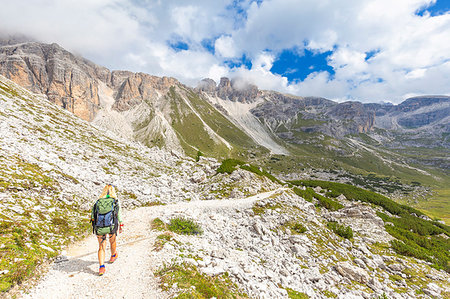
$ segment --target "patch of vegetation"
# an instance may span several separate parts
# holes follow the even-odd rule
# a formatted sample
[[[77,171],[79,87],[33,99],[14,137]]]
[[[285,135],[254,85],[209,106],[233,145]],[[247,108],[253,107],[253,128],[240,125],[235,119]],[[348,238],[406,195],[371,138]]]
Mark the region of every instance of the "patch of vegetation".
[[[360,188],[347,184],[326,181],[312,180],[302,180],[300,181],[292,181],[291,183],[294,185],[300,185],[311,187],[315,187],[320,186],[321,188],[330,190],[336,194],[342,194],[349,200],[366,202],[374,204],[382,207],[386,210],[395,215],[399,215],[408,214],[414,213],[419,216],[424,215],[424,214],[417,210],[408,206],[401,205],[390,199],[380,194]]]
[[[273,182],[275,182],[281,184],[282,182],[265,170],[260,167],[250,164],[244,162],[236,159],[224,159],[221,164],[217,170],[217,173],[226,173],[230,174],[239,167],[240,168],[254,173],[260,176],[264,176],[271,180]]]
[[[164,233],[157,236],[154,245],[154,249],[155,251],[159,251],[163,249],[164,245],[169,242],[174,240],[172,235],[169,233]]]
[[[260,167],[258,167],[254,165],[248,164],[243,164],[245,165],[241,165],[240,168],[254,173],[260,176],[264,176],[271,180],[273,182],[275,182],[281,184],[281,181],[279,180],[271,174],[269,173],[265,170]]]
[[[260,205],[257,203],[256,202],[252,208],[254,215],[260,215],[265,213],[267,209],[273,210],[277,209],[282,208],[282,205],[279,203],[273,204],[275,205],[268,204],[264,205]]]
[[[62,246],[72,240],[81,238],[88,232],[90,227],[88,219],[81,208],[75,205],[68,205],[59,200],[61,189],[58,182],[48,174],[60,177],[60,173],[45,171],[35,164],[29,163],[20,158],[12,156],[4,156],[0,161],[0,191],[14,200],[14,205],[17,210],[10,210],[6,209],[0,213],[0,270],[5,270],[9,272],[0,276],[0,292],[5,292],[15,285],[20,284],[34,275],[36,267],[44,261],[55,257]],[[26,191],[27,196],[17,194]]]
[[[310,297],[304,293],[300,292],[294,290],[289,288],[285,288],[288,294],[288,297],[291,299],[307,299]]]
[[[172,86],[169,90],[167,97],[167,101],[171,104],[171,116],[172,122],[171,124],[175,131],[185,152],[191,157],[195,157],[199,150],[207,155],[219,157],[229,157],[230,151],[226,145],[222,143],[217,143],[210,135],[207,131],[204,124],[197,114],[193,111],[178,92],[176,87]]]
[[[294,187],[293,189],[296,194],[302,197],[306,200],[310,202],[315,198],[318,200],[318,205],[326,208],[333,211],[343,208],[343,205],[336,201],[316,193],[313,189],[309,187],[305,190],[299,189],[301,188]]]
[[[385,227],[387,232],[397,239],[391,241],[392,248],[398,253],[403,255],[410,256],[430,262],[436,269],[443,269],[448,272],[450,272],[450,243],[448,237],[446,238],[444,233],[437,235],[431,235],[429,231],[425,227],[417,225],[413,218],[408,218],[410,219],[390,217],[383,213],[377,212],[378,216],[384,220],[382,221],[393,223],[394,225],[387,224]],[[430,232],[434,232],[434,227],[432,225],[433,230]]]
[[[205,156],[204,155],[201,151],[197,151],[197,154],[195,159],[197,163],[198,162],[199,162],[201,156]]]
[[[349,239],[353,238],[353,232],[351,228],[351,227],[339,224],[339,223],[332,221],[334,222],[329,222],[327,223],[327,227],[333,231],[335,233],[340,236],[344,238]]]
[[[133,193],[125,190],[121,190],[121,193],[127,197],[131,199],[137,199],[137,198],[136,194]]]
[[[295,187],[293,189],[294,193],[301,197],[310,202],[312,202],[313,199],[316,193],[315,193],[313,189],[309,187],[305,190]]]
[[[307,228],[302,224],[298,222],[292,221],[285,223],[284,227],[288,228],[294,233],[299,234],[303,233],[307,231]]]
[[[238,166],[245,164],[244,162],[239,160],[233,159],[224,159],[216,172],[219,173],[226,173],[231,174],[236,168]]]
[[[151,225],[151,229],[159,231],[163,231],[167,230],[167,226],[160,218],[156,218],[152,220]]]
[[[412,256],[432,263],[435,268],[444,270],[450,272],[450,238],[450,227],[436,221],[431,221],[419,218],[425,214],[411,207],[399,204],[382,195],[347,184],[323,181],[311,181],[295,181],[290,183],[297,185],[301,185],[313,187],[319,186],[326,189],[345,195],[347,199],[366,202],[380,206],[390,213],[397,216],[391,217],[384,213],[378,212],[378,216],[383,219],[383,221],[392,223],[394,226],[386,225],[386,231],[398,240],[391,241],[391,246],[397,253],[408,256]]]
[[[180,292],[174,298],[197,298],[201,299],[218,298],[240,298],[247,297],[247,295],[241,292],[235,284],[233,284],[226,273],[220,276],[215,277],[211,277],[204,274],[200,273],[196,267],[186,263],[181,264],[176,264],[165,266],[161,269],[155,272],[155,276],[160,277],[160,287],[165,291],[169,291],[175,283]]]
[[[203,231],[200,225],[193,221],[193,220],[182,217],[178,217],[170,220],[170,222],[168,226],[168,229],[173,232],[186,235],[198,235],[203,233]]]

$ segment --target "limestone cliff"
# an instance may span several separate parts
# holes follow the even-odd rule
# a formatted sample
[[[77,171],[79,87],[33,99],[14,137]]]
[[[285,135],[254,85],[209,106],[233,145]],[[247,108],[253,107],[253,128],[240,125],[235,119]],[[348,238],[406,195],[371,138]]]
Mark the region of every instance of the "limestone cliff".
[[[108,81],[111,75],[108,69],[99,66],[83,58],[76,56],[65,50],[57,44],[46,44],[34,42],[0,46],[0,74],[1,74],[33,92],[45,94],[54,103],[72,112],[76,115],[86,120],[92,120],[96,114],[99,108],[98,81]]]

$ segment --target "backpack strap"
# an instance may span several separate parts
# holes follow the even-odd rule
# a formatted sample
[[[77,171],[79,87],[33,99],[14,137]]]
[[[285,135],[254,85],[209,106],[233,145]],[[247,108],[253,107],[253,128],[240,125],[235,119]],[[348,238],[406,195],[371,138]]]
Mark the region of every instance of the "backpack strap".
[[[117,237],[118,225],[119,227],[118,221],[118,217],[119,203],[117,199],[115,197],[114,202],[114,213],[113,211],[114,219],[114,233]]]
[[[97,207],[97,200],[92,209],[93,218],[92,222],[92,226],[93,234],[95,234],[95,228],[97,220],[97,215],[96,211]]]

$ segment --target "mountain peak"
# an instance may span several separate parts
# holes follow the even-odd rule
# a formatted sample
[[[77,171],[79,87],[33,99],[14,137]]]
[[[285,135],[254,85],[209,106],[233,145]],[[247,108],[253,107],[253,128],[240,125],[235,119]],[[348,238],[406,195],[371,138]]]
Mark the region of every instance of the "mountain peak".
[[[230,79],[226,77],[222,77],[217,87],[215,80],[208,78],[201,80],[197,87],[197,90],[205,92],[210,95],[217,96],[222,99],[236,102],[250,103],[255,101],[261,94],[261,93],[257,86],[241,78],[236,78]]]

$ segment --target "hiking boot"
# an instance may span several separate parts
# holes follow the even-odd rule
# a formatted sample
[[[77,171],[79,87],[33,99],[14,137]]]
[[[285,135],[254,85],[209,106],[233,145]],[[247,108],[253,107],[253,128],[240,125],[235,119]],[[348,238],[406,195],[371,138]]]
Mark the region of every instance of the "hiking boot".
[[[109,263],[113,263],[118,257],[117,251],[114,255],[111,255],[111,257],[109,261]]]
[[[101,276],[105,273],[106,269],[104,265],[102,265],[101,267],[100,265],[99,272],[99,276]]]

